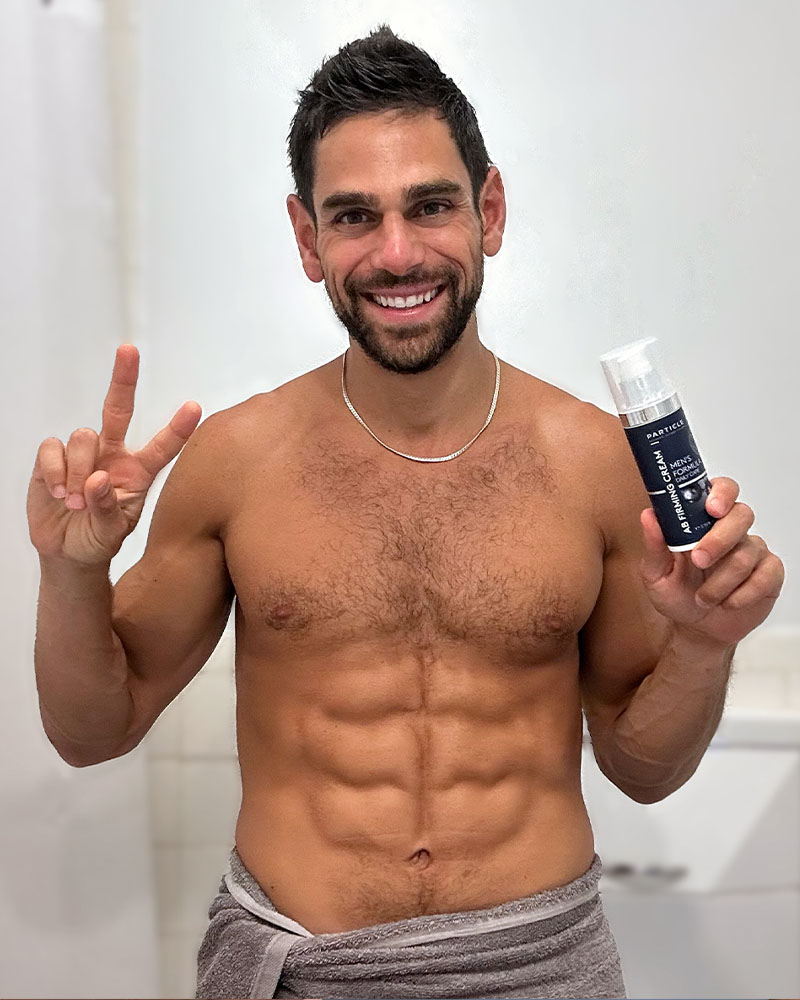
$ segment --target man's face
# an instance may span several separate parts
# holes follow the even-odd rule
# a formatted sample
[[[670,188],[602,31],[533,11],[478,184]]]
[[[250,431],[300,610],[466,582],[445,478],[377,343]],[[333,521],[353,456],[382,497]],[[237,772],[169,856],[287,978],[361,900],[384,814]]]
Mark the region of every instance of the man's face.
[[[317,224],[316,248],[329,298],[339,319],[366,354],[390,371],[412,373],[431,369],[460,338],[474,310],[483,285],[482,223],[473,206],[469,176],[445,123],[430,113],[408,115],[389,112],[360,115],[338,124],[317,144],[314,195]],[[431,293],[430,301],[403,308],[409,296]],[[404,302],[384,306],[374,299],[376,291],[383,297],[402,298]]]

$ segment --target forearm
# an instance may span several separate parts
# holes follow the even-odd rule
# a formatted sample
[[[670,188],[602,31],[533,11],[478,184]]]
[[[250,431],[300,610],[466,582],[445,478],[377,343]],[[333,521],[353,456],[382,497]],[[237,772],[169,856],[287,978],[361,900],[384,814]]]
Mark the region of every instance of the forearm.
[[[41,571],[34,662],[41,713],[46,734],[61,756],[70,763],[79,766],[107,759],[123,740],[133,719],[133,704],[128,683],[128,666],[123,646],[112,626],[113,590],[106,567],[83,567],[63,561],[40,561]]]
[[[626,709],[616,722],[613,733],[604,748],[603,762],[621,788],[639,801],[652,802],[662,799],[683,785],[697,768],[718,726],[722,715],[735,645],[726,646],[701,640],[676,626],[652,673],[643,680]]]

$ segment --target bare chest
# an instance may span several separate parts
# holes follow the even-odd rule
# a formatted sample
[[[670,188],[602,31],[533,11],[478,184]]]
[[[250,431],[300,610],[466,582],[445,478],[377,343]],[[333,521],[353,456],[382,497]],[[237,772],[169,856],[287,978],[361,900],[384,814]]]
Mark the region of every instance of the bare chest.
[[[437,465],[347,458],[322,445],[310,449],[295,466],[258,470],[243,481],[240,503],[231,518],[224,537],[227,563],[237,594],[238,611],[251,647],[265,650],[286,644],[335,647],[361,642],[395,642],[422,649],[453,641],[528,660],[551,657],[576,635],[594,607],[602,576],[602,549],[594,526],[551,460],[532,448],[505,441],[476,459],[466,454],[452,463]]]

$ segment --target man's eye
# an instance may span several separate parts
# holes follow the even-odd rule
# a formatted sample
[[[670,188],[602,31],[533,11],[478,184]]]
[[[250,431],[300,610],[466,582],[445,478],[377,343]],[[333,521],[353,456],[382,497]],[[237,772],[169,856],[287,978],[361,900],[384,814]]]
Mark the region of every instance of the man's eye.
[[[336,223],[345,222],[345,220],[354,216],[365,216],[364,212],[360,210],[349,210],[336,217]],[[345,224],[357,224],[364,219],[357,218],[354,222],[350,222]]]
[[[346,226],[360,225],[368,220],[368,213],[363,210],[356,209],[352,209],[341,213],[333,220],[336,225],[343,224]],[[431,201],[421,205],[416,213],[425,217],[434,218],[443,214],[451,208],[450,203]]]
[[[427,216],[433,217],[441,214],[450,207],[449,204],[442,202],[427,202],[422,207],[422,212]],[[430,208],[433,211],[429,211]]]

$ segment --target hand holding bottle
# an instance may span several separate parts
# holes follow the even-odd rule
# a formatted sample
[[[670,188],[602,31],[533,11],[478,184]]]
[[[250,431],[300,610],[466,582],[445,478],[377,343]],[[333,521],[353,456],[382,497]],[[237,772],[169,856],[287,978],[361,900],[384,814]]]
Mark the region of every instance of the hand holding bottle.
[[[715,523],[692,551],[672,552],[667,546],[655,512],[650,508],[641,511],[644,548],[640,569],[649,598],[658,611],[678,629],[702,641],[728,646],[739,642],[765,620],[780,594],[785,576],[785,568],[780,558],[771,551],[762,537],[748,533],[756,517],[750,505],[737,501],[740,484],[728,477],[714,477],[707,505],[712,508]]]
[[[784,566],[762,538],[748,533],[756,517],[749,505],[737,501],[740,484],[726,476],[709,479],[672,381],[657,362],[653,336],[611,351],[600,358],[630,446],[653,507],[641,511],[644,551],[640,566],[642,581],[656,610],[695,640],[733,646],[764,621],[778,597],[784,580]]]

